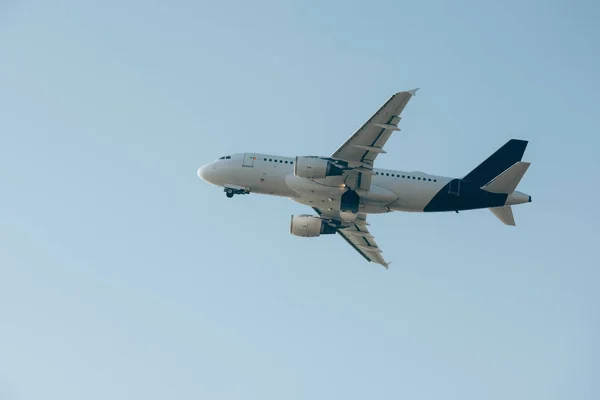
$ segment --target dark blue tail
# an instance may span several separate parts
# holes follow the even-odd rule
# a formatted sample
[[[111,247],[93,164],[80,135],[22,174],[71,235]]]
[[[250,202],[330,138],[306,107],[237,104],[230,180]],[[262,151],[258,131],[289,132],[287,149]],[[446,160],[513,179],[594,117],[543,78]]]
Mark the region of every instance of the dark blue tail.
[[[482,186],[486,184],[517,162],[521,161],[528,142],[523,140],[511,139],[487,159],[468,174],[462,179],[464,180],[472,182],[477,185]]]

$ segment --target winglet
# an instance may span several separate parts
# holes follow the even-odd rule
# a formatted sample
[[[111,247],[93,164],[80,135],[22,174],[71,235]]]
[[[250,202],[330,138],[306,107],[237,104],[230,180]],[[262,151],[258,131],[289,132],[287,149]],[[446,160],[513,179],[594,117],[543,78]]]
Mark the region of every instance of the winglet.
[[[420,89],[418,88],[416,88],[414,89],[406,91],[412,95],[412,96],[416,96],[416,92]]]

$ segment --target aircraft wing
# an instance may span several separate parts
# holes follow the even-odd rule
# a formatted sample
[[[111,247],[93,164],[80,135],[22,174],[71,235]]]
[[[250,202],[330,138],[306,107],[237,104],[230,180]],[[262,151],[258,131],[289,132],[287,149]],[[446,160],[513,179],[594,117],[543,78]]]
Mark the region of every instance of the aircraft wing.
[[[396,93],[365,123],[337,150],[330,157],[349,162],[355,165],[357,168],[351,171],[348,175],[345,183],[350,187],[355,188],[360,188],[366,190],[370,190],[372,171],[374,161],[379,154],[385,153],[383,148],[393,131],[399,130],[398,125],[401,113],[412,96],[416,94],[417,89]]]
[[[390,263],[386,262],[382,255],[382,252],[377,245],[374,238],[370,233],[367,227],[366,214],[362,213],[358,213],[357,219],[352,222],[343,222],[344,225],[338,228],[337,233],[351,246],[367,260],[374,263],[382,265],[387,269]],[[342,221],[337,211],[325,211],[315,208],[313,208],[322,218],[329,219],[342,223]]]
[[[399,130],[398,125],[401,113],[412,96],[414,96],[418,89],[414,89],[409,91],[401,92],[395,94],[365,123],[339,148],[332,154],[332,158],[353,162],[364,163],[372,166],[375,159],[378,155],[386,152],[382,149],[393,131]]]

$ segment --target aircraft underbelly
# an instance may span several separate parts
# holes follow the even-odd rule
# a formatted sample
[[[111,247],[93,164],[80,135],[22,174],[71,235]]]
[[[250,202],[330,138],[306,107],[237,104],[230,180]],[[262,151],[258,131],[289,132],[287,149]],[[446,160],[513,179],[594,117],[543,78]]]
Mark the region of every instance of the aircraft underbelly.
[[[308,206],[320,208],[339,210],[341,197],[348,190],[344,185],[335,186],[327,185],[311,179],[299,178],[292,173],[281,171],[263,171],[247,169],[248,174],[242,174],[239,181],[250,188],[252,193],[266,194],[291,198],[295,201]],[[439,190],[439,185],[431,185],[428,189],[410,182],[404,184],[385,187],[379,185],[372,185],[370,191],[356,190],[360,197],[359,212],[371,214],[386,213],[392,211],[404,211],[421,212],[427,205]]]
[[[330,198],[318,196],[301,195],[301,196],[292,197],[291,199],[301,204],[325,210],[331,209],[332,210],[340,210],[341,204],[340,199],[331,201]],[[389,208],[382,204],[373,204],[375,203],[367,204],[361,203],[357,212],[369,214],[378,214],[387,213],[391,211]]]
[[[336,186],[325,185],[310,179],[299,178],[291,174],[285,177],[286,185],[292,189],[296,194],[293,200],[306,205],[322,209],[327,209],[340,210],[342,195],[349,189],[342,185]],[[367,213],[385,213],[390,211],[386,206],[395,200],[399,197],[394,193],[384,188],[372,186],[373,191],[357,191],[360,200],[358,212]]]

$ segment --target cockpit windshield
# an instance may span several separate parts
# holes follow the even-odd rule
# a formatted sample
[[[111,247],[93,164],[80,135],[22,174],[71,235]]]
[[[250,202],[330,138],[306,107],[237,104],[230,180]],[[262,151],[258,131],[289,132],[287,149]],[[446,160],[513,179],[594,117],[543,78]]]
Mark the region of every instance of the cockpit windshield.
[[[224,157],[220,157],[219,160],[227,159],[231,159],[231,156],[222,156]]]

